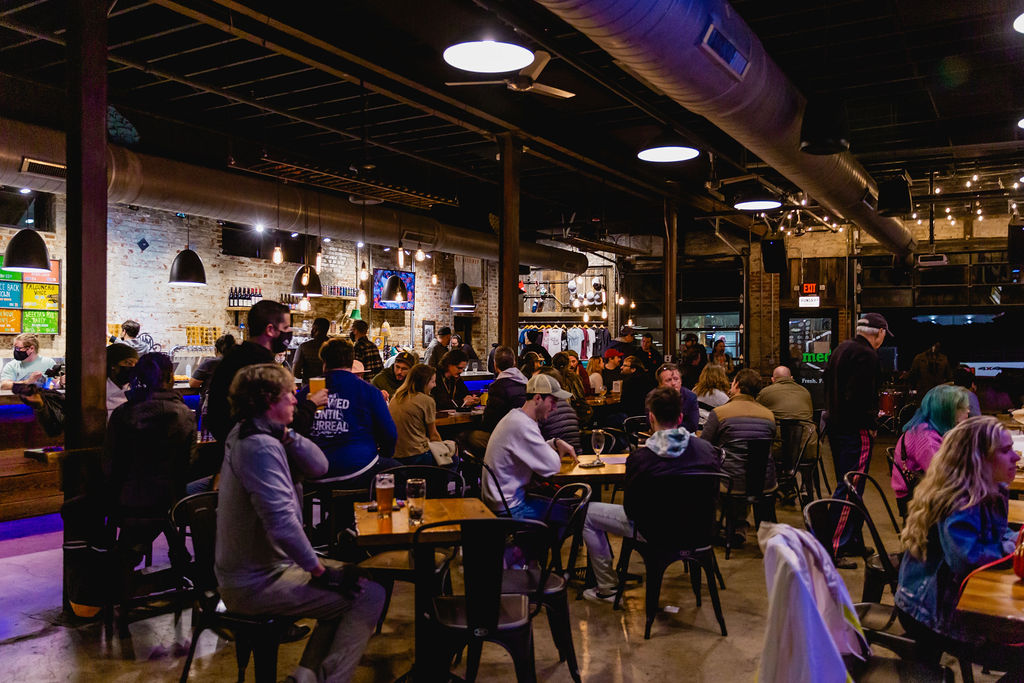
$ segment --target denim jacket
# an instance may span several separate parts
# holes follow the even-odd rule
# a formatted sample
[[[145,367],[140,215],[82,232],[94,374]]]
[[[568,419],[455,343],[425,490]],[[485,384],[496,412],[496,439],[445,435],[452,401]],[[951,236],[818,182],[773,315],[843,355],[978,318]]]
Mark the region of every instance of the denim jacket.
[[[998,559],[1013,551],[1017,532],[1007,529],[1007,492],[1004,486],[999,496],[990,497],[977,505],[956,512],[932,527],[929,533],[926,556],[923,560],[906,553],[902,559],[895,602],[899,609],[941,635],[964,641],[972,640],[956,618],[956,606],[962,581],[975,568]]]

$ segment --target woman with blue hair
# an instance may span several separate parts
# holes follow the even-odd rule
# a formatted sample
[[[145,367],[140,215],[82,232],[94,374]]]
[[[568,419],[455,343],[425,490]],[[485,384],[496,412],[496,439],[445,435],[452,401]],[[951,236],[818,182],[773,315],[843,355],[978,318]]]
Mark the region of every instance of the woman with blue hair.
[[[902,512],[913,493],[913,484],[922,477],[941,445],[944,435],[958,424],[967,419],[969,412],[969,393],[961,387],[945,384],[934,387],[925,395],[919,408],[904,428],[895,448],[894,459],[898,467],[892,469],[891,484],[897,498],[898,505]],[[907,482],[903,472],[905,471],[914,482]]]

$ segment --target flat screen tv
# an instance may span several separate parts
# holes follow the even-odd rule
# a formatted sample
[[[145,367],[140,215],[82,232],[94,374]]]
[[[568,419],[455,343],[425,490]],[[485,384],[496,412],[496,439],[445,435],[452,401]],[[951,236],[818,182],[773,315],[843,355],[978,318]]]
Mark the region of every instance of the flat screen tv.
[[[372,299],[372,308],[383,310],[414,310],[415,300],[415,273],[411,272],[382,269],[374,269],[373,274]],[[396,275],[401,278],[405,285],[408,296],[404,302],[383,301],[381,297],[386,280],[392,275]]]

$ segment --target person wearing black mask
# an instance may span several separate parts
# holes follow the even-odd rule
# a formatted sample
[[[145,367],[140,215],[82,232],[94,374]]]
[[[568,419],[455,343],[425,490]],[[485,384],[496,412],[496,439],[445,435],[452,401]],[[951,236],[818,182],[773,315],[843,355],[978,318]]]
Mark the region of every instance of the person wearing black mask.
[[[205,429],[210,432],[218,443],[222,444],[236,421],[229,406],[228,395],[232,381],[241,368],[256,364],[273,363],[276,355],[287,350],[292,337],[289,310],[282,304],[268,300],[261,300],[251,307],[247,315],[248,340],[230,350],[218,366],[210,382]],[[326,405],[327,393],[325,389],[312,394],[296,406],[294,420],[291,427],[301,434],[308,435],[317,409]]]
[[[133,371],[139,357],[137,351],[130,346],[122,344],[112,344],[106,348],[106,361],[107,371],[106,394],[107,420],[109,420],[115,408],[127,402],[125,390],[131,379]]]

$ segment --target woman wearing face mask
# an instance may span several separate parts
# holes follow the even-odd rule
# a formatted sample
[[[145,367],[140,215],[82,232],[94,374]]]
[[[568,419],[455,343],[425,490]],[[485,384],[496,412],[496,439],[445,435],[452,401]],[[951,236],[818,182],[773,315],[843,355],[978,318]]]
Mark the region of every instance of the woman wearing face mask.
[[[30,334],[23,334],[16,337],[13,344],[13,360],[5,365],[0,373],[0,389],[9,390],[14,383],[26,382],[36,384],[40,384],[44,373],[56,364],[52,359],[44,357],[38,355],[39,344],[37,336]]]

